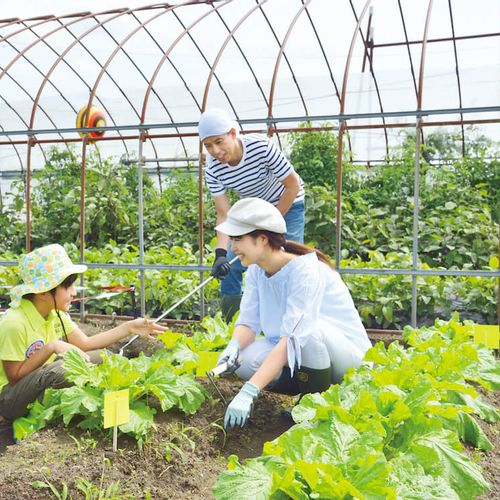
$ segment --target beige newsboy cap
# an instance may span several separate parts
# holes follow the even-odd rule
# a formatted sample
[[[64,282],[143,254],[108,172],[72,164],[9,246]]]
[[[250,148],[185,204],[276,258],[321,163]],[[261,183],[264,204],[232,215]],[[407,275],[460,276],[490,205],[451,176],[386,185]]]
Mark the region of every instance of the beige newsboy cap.
[[[229,236],[239,236],[244,235],[256,230],[265,230],[281,234],[286,234],[286,222],[278,209],[268,202],[258,198],[254,198],[250,197],[239,200],[234,204],[228,212],[226,220],[222,223],[217,225],[215,229]]]

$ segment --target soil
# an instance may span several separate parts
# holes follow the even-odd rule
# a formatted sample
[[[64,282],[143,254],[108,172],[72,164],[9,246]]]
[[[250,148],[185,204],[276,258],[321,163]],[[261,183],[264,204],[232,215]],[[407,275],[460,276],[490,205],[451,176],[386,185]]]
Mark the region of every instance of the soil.
[[[224,431],[222,425],[225,405],[206,379],[200,379],[211,395],[195,415],[189,416],[173,411],[164,414],[159,410],[156,419],[157,429],[152,441],[139,450],[134,440],[119,435],[117,452],[112,452],[112,441],[108,435],[89,434],[73,426],[65,428],[60,424],[40,431],[25,441],[9,447],[0,456],[0,499],[38,499],[55,498],[49,488],[34,488],[33,481],[42,481],[56,488],[63,498],[86,498],[84,491],[77,489],[77,480],[87,480],[95,486],[94,495],[87,498],[99,498],[99,490],[103,491],[114,484],[116,489],[114,494],[107,493],[106,498],[163,499],[213,499],[212,488],[219,473],[226,469],[228,456],[235,453],[241,459],[260,456],[264,443],[277,437],[293,424],[280,415],[280,410],[294,405],[294,398],[265,392],[260,397],[252,418],[245,428]],[[498,425],[481,422],[482,428],[495,446],[494,450],[483,454],[465,446],[465,452],[481,464],[485,477],[493,488],[481,499],[500,499],[500,430]],[[218,387],[226,399],[230,400],[243,384],[235,376],[218,379]],[[155,345],[147,345],[140,339],[124,352],[130,356],[146,347],[149,352]],[[109,328],[109,324],[84,324],[82,329],[89,334]],[[485,399],[500,408],[500,393],[485,394]],[[69,488],[69,497],[62,496],[63,483]],[[391,341],[377,336],[373,340]]]

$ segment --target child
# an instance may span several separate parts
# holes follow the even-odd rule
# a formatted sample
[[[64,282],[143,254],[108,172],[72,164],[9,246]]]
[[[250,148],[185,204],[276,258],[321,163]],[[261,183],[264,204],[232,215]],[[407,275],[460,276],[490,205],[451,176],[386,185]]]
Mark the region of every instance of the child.
[[[22,283],[12,289],[10,308],[0,321],[0,415],[3,419],[0,425],[0,444],[13,444],[12,422],[27,413],[27,406],[41,396],[46,388],[64,388],[71,384],[64,377],[63,361],[59,356],[70,349],[77,349],[87,361],[100,362],[99,350],[125,338],[131,334],[148,335],[162,332],[166,329],[142,317],[128,321],[108,331],[89,337],[66,314],[76,293],[74,283],[78,275],[87,270],[86,266],[73,264],[62,246],[53,243],[22,256],[19,267]]]
[[[227,362],[239,377],[247,381],[227,408],[224,423],[226,427],[243,426],[249,417],[253,403],[263,388],[286,394],[301,394],[324,391],[333,383],[340,383],[348,367],[358,367],[371,344],[347,288],[324,254],[301,244],[285,240],[286,222],[278,209],[266,201],[256,198],[246,198],[235,203],[228,213],[225,221],[215,228],[230,237],[234,252],[248,269],[240,310],[232,339],[219,358],[218,363]],[[264,339],[256,341],[256,335],[264,333]],[[237,366],[238,356],[241,356],[241,366]]]

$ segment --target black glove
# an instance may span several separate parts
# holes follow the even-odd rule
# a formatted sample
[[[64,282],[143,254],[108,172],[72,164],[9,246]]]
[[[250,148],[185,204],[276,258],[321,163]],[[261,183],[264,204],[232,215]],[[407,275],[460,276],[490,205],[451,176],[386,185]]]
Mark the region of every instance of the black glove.
[[[223,280],[229,273],[231,268],[229,261],[226,256],[228,252],[222,248],[217,248],[215,252],[216,257],[211,270],[211,276],[218,278],[219,280]]]

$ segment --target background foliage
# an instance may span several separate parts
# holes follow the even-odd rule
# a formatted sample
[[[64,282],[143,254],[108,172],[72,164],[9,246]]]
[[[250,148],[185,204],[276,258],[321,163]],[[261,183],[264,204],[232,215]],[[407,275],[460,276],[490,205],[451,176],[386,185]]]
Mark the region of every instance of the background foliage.
[[[426,134],[421,163],[418,255],[420,267],[426,269],[497,269],[499,211],[500,207],[500,158],[498,146],[470,129],[463,158],[459,136],[446,132]],[[414,135],[407,134],[382,164],[369,167],[351,164],[344,150],[342,217],[342,266],[400,269],[412,268],[413,178],[415,147]],[[138,263],[137,173],[135,167],[110,158],[101,158],[95,146],[89,152],[86,168],[85,260],[91,262]],[[161,191],[150,176],[144,175],[144,230],[147,264],[195,264],[199,262],[198,211],[198,181],[196,172],[172,173],[163,179]],[[54,242],[64,243],[73,259],[79,260],[80,214],[80,159],[72,150],[50,150],[46,166],[34,173],[31,201],[32,215],[32,247]],[[288,136],[292,162],[306,183],[306,242],[316,246],[332,257],[335,253],[337,138],[332,132],[295,132]],[[485,278],[451,278],[427,276],[419,278],[419,315],[422,322],[458,309],[478,321],[495,322],[497,294],[496,280]],[[368,326],[399,326],[408,320],[411,299],[410,276],[345,275],[346,280],[363,319]],[[0,222],[3,237],[0,241],[0,259],[14,262],[23,251],[25,223],[25,185],[23,179],[14,183],[0,205]],[[148,312],[152,315],[165,309],[191,290],[199,281],[198,273],[148,271],[146,297]],[[92,287],[89,293],[98,293],[100,286],[140,284],[135,270],[89,270],[86,281]],[[203,221],[205,255],[210,263],[215,221],[214,205],[205,189]],[[130,296],[123,294],[89,304],[90,311],[98,312],[130,312]],[[195,297],[180,308],[177,315],[195,318],[199,312]],[[16,284],[15,268],[1,267],[0,285]],[[209,300],[215,301],[217,285],[214,281],[205,291]],[[4,307],[8,302],[6,289],[0,288],[0,302]]]

